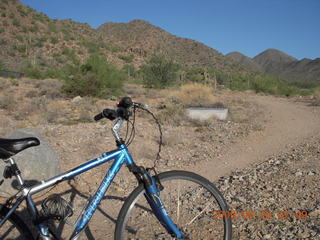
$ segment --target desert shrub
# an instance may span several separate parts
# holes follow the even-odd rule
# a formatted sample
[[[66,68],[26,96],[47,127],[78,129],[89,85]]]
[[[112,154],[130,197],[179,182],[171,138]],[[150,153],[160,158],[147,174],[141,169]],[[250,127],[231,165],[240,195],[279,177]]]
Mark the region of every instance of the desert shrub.
[[[14,45],[16,50],[21,53],[22,53],[26,52],[27,46],[26,44],[23,44],[19,45]]]
[[[39,95],[37,91],[33,90],[31,90],[27,92],[26,95],[27,98],[33,98],[38,96]]]
[[[16,34],[15,37],[18,41],[23,41],[23,36],[22,35]]]
[[[99,45],[96,43],[92,41],[83,40],[85,41],[82,41],[82,45],[86,47],[89,53],[92,54],[97,53],[99,50]]]
[[[10,25],[8,23],[7,20],[3,20],[2,23],[2,25],[6,27]]]
[[[12,24],[15,26],[20,26],[20,23],[18,19],[14,18],[13,17]]]
[[[186,80],[193,82],[203,82],[204,80],[204,76],[203,74],[205,71],[206,70],[200,67],[186,67],[184,68],[185,76]]]
[[[29,29],[26,25],[23,25],[21,28],[21,32],[26,33],[30,30]]]
[[[117,95],[122,86],[123,81],[125,80],[126,76],[123,72],[118,70],[115,66],[109,63],[102,57],[97,55],[93,55],[88,59],[86,63],[79,68],[75,67],[70,67],[69,72],[71,74],[67,74],[64,79],[65,83],[63,87],[64,91],[70,96],[95,96],[100,97],[105,96],[105,98],[108,94]]]
[[[34,20],[38,20],[39,21],[44,22],[48,20],[48,17],[46,15],[39,13],[34,13],[32,16]]]
[[[0,70],[4,71],[7,70],[6,64],[1,60],[0,61]],[[1,80],[2,83],[4,80]]]
[[[134,56],[132,54],[130,55],[120,55],[122,54],[118,55],[118,58],[126,62],[127,63],[131,63],[133,60]]]
[[[23,17],[27,16],[27,12],[24,10],[23,6],[19,5],[18,7],[17,5],[17,11],[21,14],[19,15]]]
[[[135,69],[134,65],[130,64],[125,64],[122,69],[126,74],[127,72],[128,77],[134,76],[135,74]]]
[[[185,109],[181,105],[170,103],[169,103],[165,105],[165,106],[157,115],[157,117],[162,124],[178,125],[182,124],[180,123],[186,119],[187,119]]]
[[[53,35],[50,39],[50,41],[52,44],[56,44],[60,41],[58,41],[58,37],[54,36]]]
[[[43,75],[40,69],[36,66],[30,64],[26,64],[28,65],[19,70],[26,76],[26,77],[38,79],[42,79],[43,77]]]
[[[39,29],[38,25],[35,23],[34,23],[29,27],[29,31],[32,32],[37,32]]]
[[[178,90],[174,91],[170,94],[170,100],[175,103],[181,105],[185,107],[210,107],[217,103],[217,98],[213,95],[214,93],[214,89],[210,86],[197,83],[192,83],[190,84],[182,85]]]
[[[166,87],[175,83],[177,79],[177,72],[179,68],[177,64],[175,64],[172,60],[168,60],[163,56],[155,55],[148,59],[148,60],[146,64],[141,67],[142,72],[145,86],[151,88],[162,88]]]
[[[0,33],[6,32],[5,31],[5,29],[4,28],[0,28]]]
[[[3,45],[7,43],[7,40],[4,38],[0,38],[0,45]]]
[[[60,80],[56,79],[45,79],[43,80],[39,80],[37,84],[36,83],[36,87],[38,87],[40,91],[40,95],[43,95],[50,99],[54,99],[63,97],[63,94],[61,89],[63,84]]]

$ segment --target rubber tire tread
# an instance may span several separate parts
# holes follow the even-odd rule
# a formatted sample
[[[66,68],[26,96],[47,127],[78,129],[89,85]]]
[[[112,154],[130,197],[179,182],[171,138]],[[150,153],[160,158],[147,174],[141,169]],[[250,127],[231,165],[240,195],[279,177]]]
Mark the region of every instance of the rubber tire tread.
[[[174,170],[176,171],[171,171],[160,173],[158,176],[160,180],[167,178],[172,178],[173,179],[181,177],[181,179],[191,180],[192,181],[200,184],[207,188],[211,192],[218,203],[222,211],[226,211],[229,209],[227,204],[225,200],[219,190],[210,181],[203,177],[199,175],[192,172],[184,171],[178,171]],[[144,189],[143,183],[134,189],[125,201],[119,213],[115,230],[114,239],[117,240],[121,240],[122,232],[122,226],[124,222],[126,215],[132,203],[136,198]],[[230,218],[226,219],[224,224],[225,232],[224,240],[232,240],[232,223]]]

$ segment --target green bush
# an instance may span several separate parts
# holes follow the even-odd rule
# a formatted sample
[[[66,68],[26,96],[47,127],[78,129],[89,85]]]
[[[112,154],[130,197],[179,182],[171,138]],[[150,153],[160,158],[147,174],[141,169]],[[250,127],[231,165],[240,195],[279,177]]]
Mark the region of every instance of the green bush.
[[[15,26],[20,26],[20,22],[18,21],[19,20],[15,18],[12,20],[12,24]]]
[[[111,95],[117,95],[122,86],[122,84],[126,77],[124,73],[115,68],[116,67],[109,63],[103,58],[97,55],[93,55],[88,59],[86,63],[79,68],[75,67],[71,67],[66,73],[67,73],[64,78],[64,83],[63,90],[70,96],[88,96],[105,97],[110,94]]]
[[[33,24],[29,27],[29,31],[33,32],[37,32],[39,29],[38,25],[34,23],[35,24]]]
[[[83,42],[82,40],[82,45],[86,47],[89,53],[92,54],[97,53],[99,50],[100,49],[98,44],[94,42],[85,40]]]
[[[58,37],[54,36],[53,35],[50,39],[50,42],[53,44],[57,44],[59,42]]]
[[[151,88],[163,88],[170,85],[174,84],[177,80],[177,72],[179,69],[178,65],[173,62],[172,60],[167,60],[164,56],[154,55],[147,61],[147,64],[143,65],[141,69],[144,81],[145,86]]]

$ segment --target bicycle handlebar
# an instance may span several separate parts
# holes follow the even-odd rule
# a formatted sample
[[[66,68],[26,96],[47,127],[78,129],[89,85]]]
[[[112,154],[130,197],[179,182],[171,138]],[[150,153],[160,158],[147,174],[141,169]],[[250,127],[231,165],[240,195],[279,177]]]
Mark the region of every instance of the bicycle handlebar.
[[[104,109],[101,113],[97,114],[94,118],[95,121],[98,121],[104,118],[106,118],[113,121],[114,120],[117,118],[128,120],[129,118],[132,114],[131,107],[133,106],[139,108],[146,109],[148,108],[147,105],[140,103],[133,102],[131,98],[129,97],[124,97],[120,99],[117,105],[117,109],[116,110],[112,109]]]

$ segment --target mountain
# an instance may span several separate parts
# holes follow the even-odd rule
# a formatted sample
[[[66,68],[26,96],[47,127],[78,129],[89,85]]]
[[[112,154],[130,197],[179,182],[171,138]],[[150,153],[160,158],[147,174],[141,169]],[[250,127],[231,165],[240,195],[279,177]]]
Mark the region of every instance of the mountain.
[[[277,75],[281,72],[286,68],[287,64],[297,61],[294,57],[290,56],[283,52],[275,49],[268,49],[254,57],[253,60],[255,63],[262,67],[263,70],[267,73],[273,75]]]
[[[244,66],[253,70],[262,72],[263,71],[262,67],[258,64],[254,62],[254,60],[246,56],[239,52],[232,52],[226,55],[226,56],[230,58]]]
[[[162,29],[142,20],[134,20],[128,23],[105,23],[96,30],[103,35],[106,40],[116,45],[124,47],[131,54],[137,53],[141,58],[156,53],[160,53],[166,55],[175,60],[185,65],[194,66],[194,65],[199,66],[212,68],[224,72],[235,72],[240,73],[251,72],[244,68],[243,68],[238,64],[231,63],[226,57],[215,50],[201,43],[194,40],[178,37],[167,32]]]
[[[57,20],[51,19],[44,14],[38,12],[16,0],[1,0],[0,3],[0,66],[5,65],[8,70],[18,70],[26,67],[35,66],[44,69],[56,66],[62,66],[68,64],[77,64],[82,63],[92,54],[97,53],[104,56],[110,61],[121,67],[127,64],[131,64],[137,68],[146,62],[149,56],[156,54],[164,54],[183,65],[204,67],[211,68],[223,73],[245,74],[252,73],[252,71],[230,60],[215,50],[201,43],[194,40],[177,37],[167,32],[162,29],[142,20],[135,20],[128,23],[105,23],[97,29],[93,29],[89,24],[79,23],[69,20]]]
[[[270,75],[274,76],[301,87],[312,87],[320,85],[320,58],[314,59],[315,60],[305,58],[301,60],[297,60],[297,59],[283,52],[276,49],[267,49],[267,50],[259,54],[253,58],[250,58],[242,54],[237,52],[233,52],[226,55],[227,57],[231,58],[242,65],[257,71]]]

